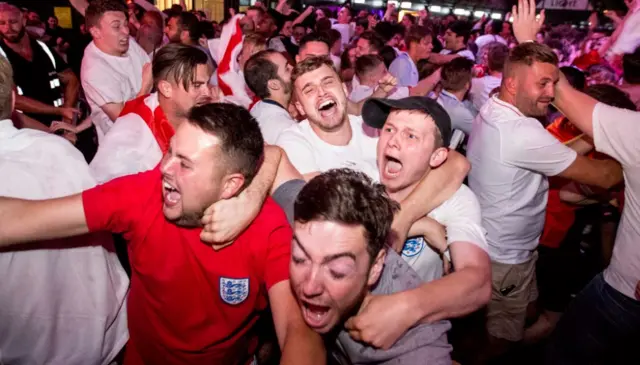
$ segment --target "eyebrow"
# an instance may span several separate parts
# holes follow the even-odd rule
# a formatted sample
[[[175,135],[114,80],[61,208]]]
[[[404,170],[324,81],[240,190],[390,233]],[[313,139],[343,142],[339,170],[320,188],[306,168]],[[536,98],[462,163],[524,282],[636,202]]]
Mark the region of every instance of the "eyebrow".
[[[193,161],[187,157],[179,153],[176,154],[177,157],[190,163],[193,163]]]
[[[332,261],[342,258],[346,257],[347,258],[351,258],[355,263],[356,259],[356,255],[350,252],[341,252],[343,253],[338,253],[327,256],[324,257],[321,264],[326,264]],[[310,257],[308,253],[300,242],[296,235],[294,233],[293,240],[296,244],[304,253],[307,257]]]

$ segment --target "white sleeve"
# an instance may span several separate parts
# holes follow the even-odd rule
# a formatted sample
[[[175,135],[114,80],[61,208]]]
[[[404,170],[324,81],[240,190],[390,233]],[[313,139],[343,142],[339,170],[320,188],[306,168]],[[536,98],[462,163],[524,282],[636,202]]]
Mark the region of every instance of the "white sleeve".
[[[288,157],[293,166],[302,174],[306,174],[316,172],[321,172],[320,169],[315,160],[312,145],[299,134],[298,132],[291,129],[287,129],[281,133],[276,142],[276,145],[280,146],[287,154]]]
[[[161,11],[156,6],[149,2],[145,0],[134,0],[135,3],[141,7],[146,11],[155,11],[159,12],[162,16],[162,18],[166,20],[167,16],[166,14]]]
[[[475,64],[475,57],[473,53],[469,50],[465,50],[461,52],[460,51],[459,55],[465,57],[468,59],[474,62]]]
[[[445,227],[447,235],[447,244],[449,245],[455,242],[468,242],[477,246],[486,252],[488,251],[486,236],[486,232],[482,226],[481,211],[479,203],[475,195],[466,185],[462,185],[454,195],[428,215],[437,221]]]
[[[577,156],[576,152],[563,144],[544,129],[538,121],[532,118],[524,118],[518,121],[510,122],[513,123],[511,133],[507,136],[502,135],[501,140],[502,147],[501,151],[502,159],[505,163],[518,167],[541,173],[547,176],[555,176],[562,172],[573,163]]]
[[[389,73],[394,76],[397,80],[397,86],[410,86],[411,82],[410,75],[411,66],[408,62],[404,57],[397,57],[391,64],[389,68]]]
[[[593,133],[596,150],[612,157],[626,167],[640,165],[640,128],[638,128],[638,121],[640,118],[640,112],[632,111],[613,107],[599,102],[595,107],[593,113]]]
[[[87,69],[82,75],[82,84],[86,97],[95,104],[101,107],[110,103],[123,103],[127,101],[122,91],[123,86],[121,80],[106,70],[101,68],[99,63],[98,65]]]
[[[144,121],[136,114],[131,113],[117,119],[113,126],[100,143],[96,154],[89,166],[93,177],[101,184],[118,177],[143,172],[154,168],[162,158],[162,153],[153,135]]]
[[[616,54],[633,53],[637,46],[640,45],[640,11],[637,11],[626,20],[624,27],[618,38],[614,43],[610,49],[612,53]]]

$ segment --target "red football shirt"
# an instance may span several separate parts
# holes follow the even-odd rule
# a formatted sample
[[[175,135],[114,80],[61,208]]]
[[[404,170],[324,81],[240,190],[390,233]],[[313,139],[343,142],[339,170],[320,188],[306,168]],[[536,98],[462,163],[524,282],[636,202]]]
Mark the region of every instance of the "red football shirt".
[[[202,228],[181,228],[167,221],[162,211],[161,175],[157,168],[150,171],[117,179],[84,192],[82,196],[86,219],[90,231],[109,231],[123,234],[129,242],[128,249],[132,270],[131,286],[127,304],[130,337],[125,360],[128,364],[173,364],[247,364],[252,358],[257,346],[256,332],[251,330],[268,303],[268,290],[275,284],[289,278],[288,271],[292,231],[282,210],[269,198],[250,227],[229,246],[217,251],[198,239]]]

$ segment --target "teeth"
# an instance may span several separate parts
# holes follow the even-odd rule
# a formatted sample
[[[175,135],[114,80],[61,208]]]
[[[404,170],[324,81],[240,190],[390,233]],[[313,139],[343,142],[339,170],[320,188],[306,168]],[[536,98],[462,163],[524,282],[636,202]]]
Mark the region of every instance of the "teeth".
[[[177,191],[177,189],[176,189],[168,183],[167,182],[163,182],[163,185],[166,190],[171,191]]]
[[[329,100],[326,101],[320,104],[319,108],[323,108],[329,106],[333,104],[333,101]]]

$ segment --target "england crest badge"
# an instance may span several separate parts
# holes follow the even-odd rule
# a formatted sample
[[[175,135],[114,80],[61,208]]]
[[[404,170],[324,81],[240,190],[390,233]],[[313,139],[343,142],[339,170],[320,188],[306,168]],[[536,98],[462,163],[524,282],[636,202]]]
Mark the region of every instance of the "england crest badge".
[[[236,305],[241,303],[246,300],[249,294],[249,278],[237,279],[230,278],[220,277],[220,295],[222,300],[227,303],[231,305]]]
[[[402,256],[408,257],[412,257],[417,255],[421,253],[425,245],[425,240],[421,237],[414,237],[416,238],[411,238],[406,241],[403,248],[402,252]]]

